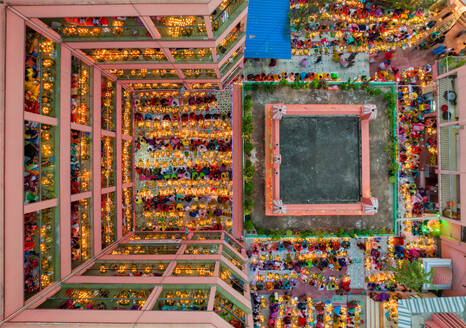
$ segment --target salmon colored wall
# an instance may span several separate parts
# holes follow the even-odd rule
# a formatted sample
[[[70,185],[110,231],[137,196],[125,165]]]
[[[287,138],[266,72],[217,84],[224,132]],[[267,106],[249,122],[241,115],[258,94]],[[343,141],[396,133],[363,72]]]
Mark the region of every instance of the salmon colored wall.
[[[452,289],[443,292],[443,296],[462,296],[466,295],[466,243],[458,242],[447,238],[441,237],[441,254],[442,258],[451,258],[453,265],[453,276]]]

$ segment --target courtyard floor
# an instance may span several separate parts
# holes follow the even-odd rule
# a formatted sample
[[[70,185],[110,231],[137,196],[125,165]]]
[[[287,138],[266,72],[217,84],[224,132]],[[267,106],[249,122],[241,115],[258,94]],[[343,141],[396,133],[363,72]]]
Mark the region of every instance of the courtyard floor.
[[[367,95],[367,91],[355,91],[301,90],[296,90],[289,87],[276,88],[272,95],[261,89],[254,91],[245,91],[245,95],[250,94],[254,105],[252,111],[253,115],[254,129],[251,142],[255,145],[251,158],[256,171],[253,181],[254,187],[253,197],[255,202],[251,215],[255,228],[260,227],[267,230],[276,230],[283,229],[336,231],[342,228],[349,230],[354,229],[367,229],[392,228],[393,220],[393,187],[389,180],[389,155],[385,149],[391,137],[391,129],[390,122],[384,114],[386,106],[382,95],[373,97]],[[379,200],[379,212],[372,216],[266,216],[264,210],[264,107],[266,103],[331,104],[362,104],[371,103],[377,105],[378,111],[377,119],[370,122],[370,149],[371,171],[371,194]],[[342,183],[328,175],[328,183],[337,187]],[[326,174],[326,167],[320,167],[314,174]],[[332,134],[328,134],[328,139],[332,138]],[[384,92],[390,91],[387,87]]]

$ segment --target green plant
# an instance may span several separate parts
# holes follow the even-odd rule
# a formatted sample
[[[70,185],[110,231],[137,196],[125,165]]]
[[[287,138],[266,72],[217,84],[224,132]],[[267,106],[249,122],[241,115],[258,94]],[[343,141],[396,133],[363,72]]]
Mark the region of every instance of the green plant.
[[[243,204],[244,215],[250,215],[255,203],[254,200],[250,199],[246,199]]]
[[[392,184],[396,183],[397,179],[395,175],[391,175],[389,178],[389,182]]]
[[[245,192],[246,196],[251,196],[253,192],[254,186],[255,185],[251,182],[247,182],[246,184],[245,182]]]
[[[275,89],[275,84],[271,83],[263,83],[262,86],[264,90],[265,91],[270,94],[273,94]]]
[[[244,224],[243,228],[248,231],[256,230],[255,229],[255,227],[251,218],[250,215],[247,215],[245,218]]]
[[[319,88],[322,89],[326,89],[328,88],[328,84],[326,80],[323,79],[319,81]]]
[[[396,101],[395,100],[395,94],[391,91],[384,93],[384,99],[387,103],[392,102]]]
[[[254,128],[252,122],[253,121],[248,122],[248,119],[244,120],[244,117],[243,119],[242,130],[243,136],[248,136],[253,132]],[[247,122],[246,124],[244,123]]]
[[[398,173],[399,168],[399,164],[395,161],[392,161],[391,163],[389,172],[390,176],[393,176]]]
[[[252,123],[252,115],[246,115],[242,117],[242,125],[248,125]]]
[[[382,90],[379,88],[368,88],[367,90],[369,95],[372,96],[377,96],[381,94],[382,94]]]
[[[368,79],[364,80],[363,80],[361,84],[361,89],[364,90],[368,90],[370,87],[370,80]]]
[[[277,231],[273,231],[271,236],[272,240],[280,240],[280,239],[282,236],[281,232],[278,229]]]
[[[249,95],[247,95],[244,100],[244,110],[245,114],[249,114],[250,113],[253,106],[253,104],[251,100],[251,96]]]
[[[356,90],[354,91],[360,90],[360,85],[356,83],[350,83],[349,85],[349,89],[351,89]]]
[[[326,233],[325,231],[321,230],[320,230],[316,232],[316,237],[317,235],[318,239],[323,239],[325,237]]]
[[[249,156],[254,147],[253,148],[253,144],[248,140],[245,140],[244,145],[244,152]]]
[[[426,273],[423,268],[422,261],[418,259],[414,261],[407,260],[397,264],[395,267],[390,267],[389,270],[393,271],[395,282],[399,284],[403,285],[407,288],[414,291],[421,292],[424,284],[432,284],[433,275],[433,271]]]
[[[250,180],[254,175],[256,171],[252,164],[252,162],[248,159],[245,164],[244,172],[243,172],[245,177],[250,178],[247,180],[251,181]]]

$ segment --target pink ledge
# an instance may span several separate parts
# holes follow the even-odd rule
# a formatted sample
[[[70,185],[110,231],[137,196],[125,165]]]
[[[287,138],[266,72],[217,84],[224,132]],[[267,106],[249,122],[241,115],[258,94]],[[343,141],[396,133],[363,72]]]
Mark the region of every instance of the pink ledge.
[[[295,215],[295,216],[316,215],[374,215],[377,211],[378,204],[376,199],[371,197],[370,188],[370,151],[369,120],[375,119],[377,113],[374,105],[319,104],[265,104],[265,215],[272,216]],[[361,185],[362,199],[360,202],[348,204],[282,204],[280,197],[280,165],[281,161],[280,150],[280,136],[279,131],[281,117],[290,115],[297,116],[358,116],[361,121]],[[277,113],[277,107],[282,106],[286,109],[279,116]],[[283,207],[284,211],[274,211],[274,205]]]

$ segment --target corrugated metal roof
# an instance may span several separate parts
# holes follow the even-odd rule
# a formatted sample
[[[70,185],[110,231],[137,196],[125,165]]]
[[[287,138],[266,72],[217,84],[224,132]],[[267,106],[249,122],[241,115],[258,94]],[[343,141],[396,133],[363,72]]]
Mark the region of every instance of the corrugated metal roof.
[[[266,58],[291,59],[291,46],[289,22],[288,14],[290,5],[289,0],[249,0],[249,6],[248,13],[245,49],[245,58]]]

